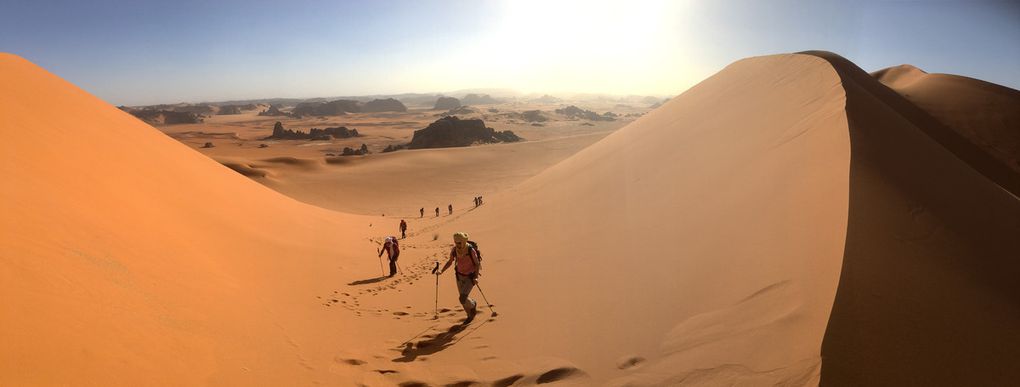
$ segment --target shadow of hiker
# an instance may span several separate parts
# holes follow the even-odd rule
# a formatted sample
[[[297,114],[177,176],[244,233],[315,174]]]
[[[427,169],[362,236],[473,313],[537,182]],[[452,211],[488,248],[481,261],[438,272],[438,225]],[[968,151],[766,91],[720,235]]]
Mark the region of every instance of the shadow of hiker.
[[[380,282],[390,277],[383,276],[382,276],[374,278],[354,281],[348,284],[350,286],[369,284]]]
[[[401,351],[402,357],[391,360],[394,362],[412,362],[419,356],[434,354],[447,348],[460,341],[463,337],[458,338],[457,334],[463,332],[467,327],[461,324],[454,324],[447,331],[428,339],[419,341],[416,344],[409,342],[404,343],[404,347]],[[468,331],[465,336],[478,329],[484,322]]]

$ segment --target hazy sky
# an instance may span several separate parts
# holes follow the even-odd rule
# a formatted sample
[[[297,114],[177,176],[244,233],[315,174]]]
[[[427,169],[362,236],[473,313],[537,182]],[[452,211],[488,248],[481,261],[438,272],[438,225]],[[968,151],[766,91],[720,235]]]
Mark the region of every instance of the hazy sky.
[[[469,88],[509,88],[524,92],[590,92],[650,95],[676,95],[735,60],[750,56],[818,49],[838,52],[868,71],[909,62],[927,71],[965,75],[1020,89],[1020,1],[641,1],[558,1],[554,0],[460,1],[90,1],[0,0],[0,51],[19,54],[112,103],[129,105],[280,97],[304,97],[450,91]]]

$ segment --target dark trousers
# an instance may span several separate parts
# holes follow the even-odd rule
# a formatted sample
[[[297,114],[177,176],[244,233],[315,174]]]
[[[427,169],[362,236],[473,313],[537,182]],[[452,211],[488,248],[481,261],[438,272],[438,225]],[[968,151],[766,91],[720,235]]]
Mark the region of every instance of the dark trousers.
[[[397,271],[396,261],[397,261],[399,254],[399,253],[394,255],[389,258],[389,266],[390,272],[389,276],[393,276],[396,275]]]

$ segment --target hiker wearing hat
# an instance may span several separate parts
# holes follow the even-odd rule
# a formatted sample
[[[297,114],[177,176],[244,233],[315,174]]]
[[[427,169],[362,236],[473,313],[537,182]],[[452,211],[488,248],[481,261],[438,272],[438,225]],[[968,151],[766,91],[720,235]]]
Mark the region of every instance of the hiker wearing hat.
[[[393,277],[397,272],[396,262],[400,253],[398,244],[396,236],[388,236],[385,240],[382,248],[379,252],[378,256],[381,257],[382,253],[385,252],[388,254],[390,272],[389,277]]]
[[[448,260],[441,270],[437,275],[441,275],[455,262],[456,281],[459,293],[459,301],[467,314],[467,318],[464,323],[469,323],[474,319],[476,312],[477,302],[469,297],[470,292],[477,282],[477,279],[480,274],[480,259],[477,249],[469,243],[468,233],[458,232],[453,235],[455,244],[452,249]]]

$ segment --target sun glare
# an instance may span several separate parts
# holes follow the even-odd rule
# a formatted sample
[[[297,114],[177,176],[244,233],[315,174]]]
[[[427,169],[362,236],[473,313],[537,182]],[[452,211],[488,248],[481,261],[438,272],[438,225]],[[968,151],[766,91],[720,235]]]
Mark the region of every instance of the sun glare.
[[[674,59],[675,38],[669,29],[679,10],[676,2],[662,1],[596,2],[586,1],[529,1],[509,1],[503,4],[502,17],[492,36],[485,37],[488,45],[517,54],[508,56],[497,66],[501,74],[514,78],[518,87],[531,90],[595,91],[612,92],[646,88],[636,84],[647,83],[644,78],[657,77],[661,83],[661,74],[655,74]]]

